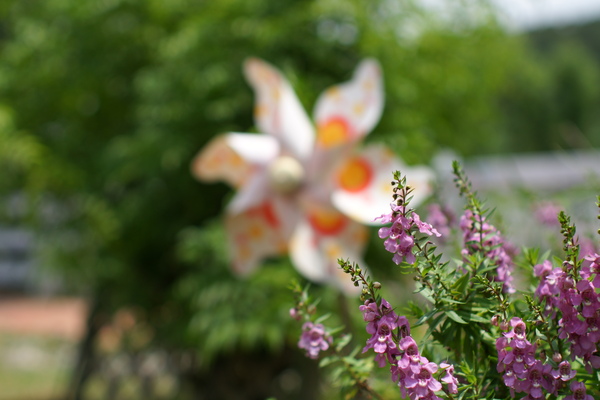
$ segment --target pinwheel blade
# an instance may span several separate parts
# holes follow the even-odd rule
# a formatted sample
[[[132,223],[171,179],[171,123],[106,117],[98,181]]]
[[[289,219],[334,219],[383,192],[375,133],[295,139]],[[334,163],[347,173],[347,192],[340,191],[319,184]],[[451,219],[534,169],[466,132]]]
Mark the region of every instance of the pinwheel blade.
[[[315,134],[311,122],[291,86],[288,82],[276,68],[262,60],[255,58],[251,58],[244,63],[244,71],[248,81],[255,90],[256,100],[254,115],[257,126],[261,132],[277,137],[282,145],[282,152],[287,153],[303,161],[307,161],[312,154]]]
[[[337,208],[353,219],[362,223],[376,225],[375,218],[390,211],[390,203],[392,199],[392,188],[391,183],[393,171],[399,170],[407,176],[407,184],[414,188],[413,197],[410,207],[415,207],[430,195],[433,189],[433,183],[434,175],[432,170],[424,166],[406,166],[388,149],[382,145],[370,145],[361,152],[345,160],[336,171],[334,178],[335,189],[332,194],[332,202]]]
[[[253,272],[265,258],[285,253],[287,249],[287,240],[281,233],[281,222],[276,215],[273,203],[266,201],[239,214],[228,214],[225,221],[228,238],[229,249],[232,260],[233,271],[239,275],[247,275]]]
[[[265,166],[276,157],[279,151],[279,146],[276,140],[270,136],[239,133],[226,133],[218,136],[208,143],[197,155],[192,162],[191,167],[192,173],[197,179],[209,182],[221,180],[226,182],[235,187],[240,187],[254,175],[257,169]]]
[[[348,293],[356,293],[357,289],[352,283],[349,276],[342,271],[338,263],[338,259],[349,259],[354,262],[358,262],[363,266],[364,264],[361,257],[367,240],[367,228],[351,220],[332,208],[320,207],[314,207],[306,213],[305,217],[300,221],[290,243],[290,256],[298,271],[307,278],[313,281],[322,283],[333,284]]]
[[[329,88],[319,98],[315,106],[314,115],[317,131],[317,148],[326,149],[338,147],[346,144],[353,143],[362,138],[372,130],[379,120],[383,109],[384,99],[381,68],[375,60],[368,59],[361,62],[355,71],[352,79],[348,82]]]

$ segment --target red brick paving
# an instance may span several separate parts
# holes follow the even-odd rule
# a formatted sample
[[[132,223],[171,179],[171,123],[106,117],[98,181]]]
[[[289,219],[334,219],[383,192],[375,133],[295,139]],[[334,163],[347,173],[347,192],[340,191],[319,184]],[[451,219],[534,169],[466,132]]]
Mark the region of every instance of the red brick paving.
[[[37,335],[61,338],[71,340],[78,340],[81,336],[84,329],[87,306],[84,300],[76,298],[38,298],[14,297],[12,298],[0,298],[0,333],[8,333],[28,335]]]

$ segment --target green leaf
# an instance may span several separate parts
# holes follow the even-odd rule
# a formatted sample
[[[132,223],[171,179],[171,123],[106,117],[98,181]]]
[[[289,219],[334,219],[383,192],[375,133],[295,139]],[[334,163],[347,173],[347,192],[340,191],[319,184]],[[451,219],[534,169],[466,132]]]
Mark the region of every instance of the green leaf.
[[[444,313],[451,319],[458,323],[463,324],[467,324],[467,322],[460,317],[455,311],[451,310],[445,310]]]
[[[423,339],[425,339],[429,336],[433,334],[437,327],[444,319],[444,314],[438,314],[429,324],[429,326],[427,331]],[[436,310],[437,313],[440,310]]]
[[[484,324],[489,323],[490,323],[490,319],[489,318],[485,318],[479,315],[475,314],[473,314],[461,313],[460,315],[464,317],[467,320],[471,322],[484,323]]]
[[[449,304],[467,304],[463,301],[461,301],[453,299],[449,297],[445,297],[441,299],[441,302]]]
[[[331,313],[328,313],[321,316],[317,319],[316,318],[315,323],[321,323],[331,317]],[[317,303],[315,302],[314,304],[316,305]]]
[[[335,347],[337,352],[339,352],[345,347],[346,347],[351,340],[352,339],[352,335],[350,334],[346,334],[336,341]]]
[[[422,287],[415,291],[415,293],[419,293],[427,300],[432,303],[436,302],[435,301],[433,297],[433,292],[429,289],[424,286],[422,286]]]
[[[319,367],[322,368],[327,366],[339,360],[340,359],[336,356],[330,356],[322,358],[319,362]]]
[[[457,279],[452,288],[458,292],[464,294],[465,292],[470,279],[469,280],[470,276],[466,274],[464,275],[458,279]]]
[[[419,326],[426,322],[430,318],[438,312],[438,310],[437,309],[433,309],[431,310],[419,318],[413,325],[413,327]]]

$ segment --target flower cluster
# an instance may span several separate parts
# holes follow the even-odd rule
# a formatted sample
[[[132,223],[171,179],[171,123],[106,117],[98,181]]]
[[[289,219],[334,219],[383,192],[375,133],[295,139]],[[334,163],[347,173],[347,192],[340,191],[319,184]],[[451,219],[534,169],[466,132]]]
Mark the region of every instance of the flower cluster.
[[[588,369],[595,368],[600,368],[600,356],[596,355],[600,341],[600,294],[596,292],[600,282],[600,257],[597,253],[585,257],[591,264],[586,268],[582,268],[579,274],[573,273],[570,263],[564,263],[562,267],[552,268],[552,264],[548,261],[534,266],[534,274],[540,278],[540,282],[536,290],[535,294],[545,305],[544,309],[547,315],[553,318],[557,317],[555,313],[560,312],[561,317],[558,322],[559,328],[559,338],[568,340],[571,344],[571,355],[581,357]]]
[[[316,305],[310,301],[307,291],[302,289],[297,282],[291,286],[296,298],[296,305],[289,310],[289,316],[298,321],[305,320],[302,329],[302,333],[298,343],[298,347],[305,350],[308,357],[313,359],[317,359],[320,352],[328,350],[330,346],[333,342],[333,338],[322,323],[313,320],[316,312]]]
[[[317,359],[320,351],[324,351],[328,349],[333,340],[333,338],[327,333],[323,324],[318,323],[316,324],[309,321],[304,323],[302,330],[303,332],[298,343],[298,347],[306,350],[307,356],[313,359]]]
[[[369,298],[365,303],[359,307],[363,314],[364,321],[368,322],[366,330],[372,337],[366,341],[366,345],[363,349],[363,353],[372,348],[377,355],[376,361],[380,367],[384,367],[388,362],[393,362],[395,356],[400,355],[394,336],[394,332],[398,330],[401,338],[410,334],[410,326],[406,317],[396,315],[391,306],[385,299],[381,299],[381,305]]]
[[[370,298],[360,308],[363,314],[363,318],[367,323],[366,331],[373,336],[367,340],[363,353],[371,349],[376,353],[376,360],[379,366],[383,367],[390,363],[392,380],[397,383],[400,388],[403,397],[408,397],[412,400],[421,399],[428,399],[435,400],[440,398],[434,393],[442,391],[442,383],[434,376],[440,368],[446,372],[440,380],[446,384],[448,393],[457,393],[457,381],[453,374],[454,368],[451,364],[444,363],[437,365],[421,355],[416,342],[410,335],[410,327],[406,317],[397,315],[386,300],[382,298],[379,304]]]
[[[462,251],[462,256],[478,253],[483,253],[485,258],[487,258],[497,266],[495,280],[503,283],[503,291],[507,293],[514,293],[515,290],[512,284],[513,278],[512,274],[514,267],[511,255],[515,253],[512,247],[503,237],[497,228],[487,222],[485,217],[480,214],[475,214],[472,210],[467,209],[460,219],[460,228],[463,233],[463,239],[464,247]]]
[[[380,228],[378,233],[381,239],[385,239],[384,244],[386,250],[393,254],[393,262],[398,265],[403,261],[409,264],[413,264],[416,258],[412,250],[416,243],[415,233],[418,232],[428,235],[433,235],[440,237],[441,235],[431,224],[421,221],[420,217],[414,210],[407,208],[407,199],[413,189],[405,184],[405,180],[396,179],[392,182],[395,202],[390,204],[391,212],[376,218],[383,224],[387,224],[391,223],[391,226]]]
[[[503,380],[506,386],[510,388],[513,398],[515,392],[526,393],[525,399],[545,399],[544,391],[549,394],[557,395],[559,390],[575,377],[576,373],[572,368],[570,362],[565,360],[559,363],[555,370],[552,364],[544,363],[535,357],[536,346],[526,339],[526,325],[521,318],[513,317],[510,322],[512,329],[497,339],[496,344],[498,355],[497,371],[503,373]],[[584,383],[572,381],[570,387],[574,399],[585,399],[587,395]],[[561,359],[560,354],[556,354],[552,361],[557,362]]]
[[[418,320],[411,326],[407,317],[398,315],[388,301],[379,294],[381,283],[371,281],[357,264],[339,260],[339,264],[355,286],[362,286],[360,310],[369,335],[361,352],[375,357],[358,358],[360,347],[340,359],[351,371],[349,382],[355,390],[351,396],[361,391],[370,398],[383,399],[366,382],[375,365],[389,368],[391,379],[400,389],[402,397],[412,400],[429,399],[449,399],[514,398],[519,392],[524,400],[555,398],[570,400],[590,400],[599,396],[600,374],[600,255],[590,242],[586,248],[575,235],[575,227],[563,212],[559,213],[564,255],[561,265],[557,267],[536,249],[524,250],[518,261],[513,263],[514,251],[498,230],[485,219],[489,214],[471,189],[470,183],[456,162],[454,166],[457,186],[468,202],[459,225],[463,248],[456,262],[446,261],[428,237],[441,234],[409,207],[411,189],[399,173],[394,174],[392,211],[377,219],[390,225],[379,230],[385,249],[394,254],[393,261],[406,273],[413,273],[417,292],[423,296],[423,304],[410,303],[406,311]],[[338,338],[332,343],[318,321],[306,325],[301,345],[312,358],[330,346],[335,352],[339,347]],[[538,289],[517,294],[512,284],[514,265],[527,265],[539,281]],[[452,233],[440,207],[431,207],[428,221],[436,220],[436,228]],[[423,343],[410,331],[419,326],[428,326]],[[328,355],[322,364],[330,365],[332,357]],[[490,362],[490,354],[497,354],[497,362]],[[525,321],[536,328],[529,331]]]

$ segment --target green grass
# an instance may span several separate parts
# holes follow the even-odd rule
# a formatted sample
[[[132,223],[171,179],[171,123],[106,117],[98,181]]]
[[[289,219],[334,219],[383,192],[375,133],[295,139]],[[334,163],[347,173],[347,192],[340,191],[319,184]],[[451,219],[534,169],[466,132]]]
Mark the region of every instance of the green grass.
[[[0,333],[0,400],[53,400],[63,397],[70,374],[70,367],[75,344],[62,340],[32,336]]]
[[[72,372],[77,343],[64,340],[27,335],[0,333],[0,400],[60,400],[64,399]],[[186,388],[178,388],[176,376],[169,372],[153,377],[153,387],[151,399],[143,394],[140,377],[132,374],[128,370],[119,379],[118,390],[113,400],[166,400],[187,399],[191,398]],[[91,376],[84,389],[84,398],[90,400],[97,400],[106,399],[112,375],[102,369]]]

